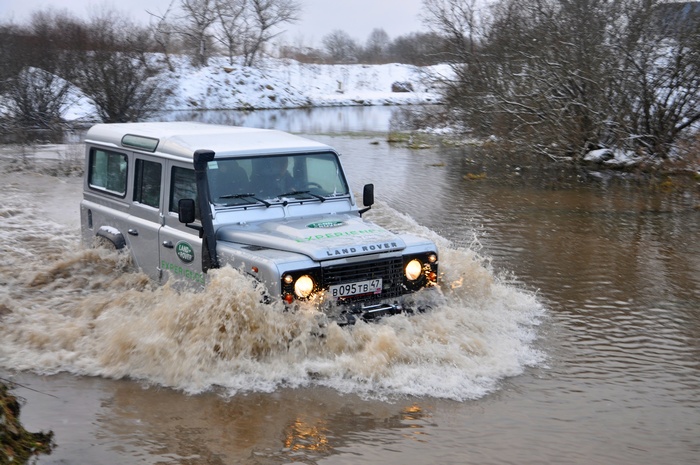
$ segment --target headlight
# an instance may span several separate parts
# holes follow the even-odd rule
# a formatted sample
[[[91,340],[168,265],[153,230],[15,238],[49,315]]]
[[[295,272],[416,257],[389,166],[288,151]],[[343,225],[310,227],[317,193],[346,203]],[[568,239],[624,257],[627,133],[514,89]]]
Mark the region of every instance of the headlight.
[[[405,274],[406,278],[410,281],[414,281],[420,277],[422,272],[422,263],[417,259],[413,259],[406,265],[405,270]]]
[[[307,298],[313,292],[314,288],[314,282],[312,278],[307,275],[303,275],[297,279],[294,285],[294,290],[297,297],[302,298]]]

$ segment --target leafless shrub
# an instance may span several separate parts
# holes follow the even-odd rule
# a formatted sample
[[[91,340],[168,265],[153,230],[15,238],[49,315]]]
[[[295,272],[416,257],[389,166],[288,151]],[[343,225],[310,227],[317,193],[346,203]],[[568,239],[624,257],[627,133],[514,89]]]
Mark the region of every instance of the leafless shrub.
[[[526,146],[552,157],[567,157],[577,160],[593,147],[614,146],[660,158],[666,158],[681,136],[700,120],[700,28],[700,11],[685,13],[669,11],[661,1],[605,0],[503,0],[496,2],[488,14],[474,12],[473,3],[457,0],[425,0],[424,4],[435,32],[447,38],[451,42],[453,79],[443,81],[446,102],[466,125],[482,136],[495,135],[501,140]]]
[[[139,120],[161,109],[169,91],[162,78],[163,64],[152,57],[144,48],[142,44],[147,41],[147,32],[128,20],[107,12],[103,16],[93,17],[87,28],[88,33],[88,43],[81,47],[81,36],[75,36],[71,54],[73,66],[73,80],[80,88],[95,104],[99,117],[105,122],[125,122]]]

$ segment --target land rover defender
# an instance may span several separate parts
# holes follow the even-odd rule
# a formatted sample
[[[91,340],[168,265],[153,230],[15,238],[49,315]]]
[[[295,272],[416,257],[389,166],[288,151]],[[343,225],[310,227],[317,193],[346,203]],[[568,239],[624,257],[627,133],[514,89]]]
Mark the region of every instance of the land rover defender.
[[[438,250],[433,242],[409,235],[398,235],[361,218],[374,202],[373,184],[364,185],[362,209],[358,206],[346,178],[337,152],[327,145],[280,131],[186,122],[96,124],[87,132],[84,189],[80,208],[83,242],[91,247],[97,240],[130,253],[135,266],[159,282],[174,278],[197,285],[206,285],[208,270],[229,265],[264,283],[268,298],[281,300],[289,307],[308,300],[343,324],[405,311],[414,293],[438,284]]]

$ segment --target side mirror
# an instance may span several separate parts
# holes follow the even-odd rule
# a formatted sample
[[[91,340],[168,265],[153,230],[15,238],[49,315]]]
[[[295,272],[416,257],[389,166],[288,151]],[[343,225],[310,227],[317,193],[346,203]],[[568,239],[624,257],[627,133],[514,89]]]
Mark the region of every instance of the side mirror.
[[[367,184],[364,186],[363,193],[363,204],[367,207],[371,207],[374,203],[374,185],[372,184]]]
[[[186,224],[193,223],[195,220],[195,203],[194,199],[180,199],[178,203],[178,218],[180,222]]]
[[[358,211],[360,215],[361,215],[371,209],[371,207],[374,203],[374,184],[365,184],[363,191],[363,203],[366,207]]]

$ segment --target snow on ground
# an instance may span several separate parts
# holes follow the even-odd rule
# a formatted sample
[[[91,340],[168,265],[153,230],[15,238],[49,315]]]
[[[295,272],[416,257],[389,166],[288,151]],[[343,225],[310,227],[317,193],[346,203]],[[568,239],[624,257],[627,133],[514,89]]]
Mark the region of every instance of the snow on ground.
[[[190,65],[187,57],[175,56],[171,58],[176,70],[165,74],[165,84],[173,89],[173,96],[164,110],[208,110],[292,108],[326,106],[423,104],[439,102],[439,96],[429,77],[437,74],[444,75],[450,71],[447,65],[424,67],[400,64],[370,65],[339,65],[307,64],[287,59],[266,59],[254,68],[229,63],[229,59],[222,57],[212,58],[207,67],[197,68]],[[95,118],[95,112],[90,100],[76,94],[72,104],[66,111],[64,117],[69,120],[90,120]],[[392,92],[392,83],[410,83],[413,92]]]
[[[618,167],[633,166],[639,164],[640,158],[632,151],[617,149],[603,148],[590,151],[584,157],[584,161],[592,163],[603,164],[612,167]]]

